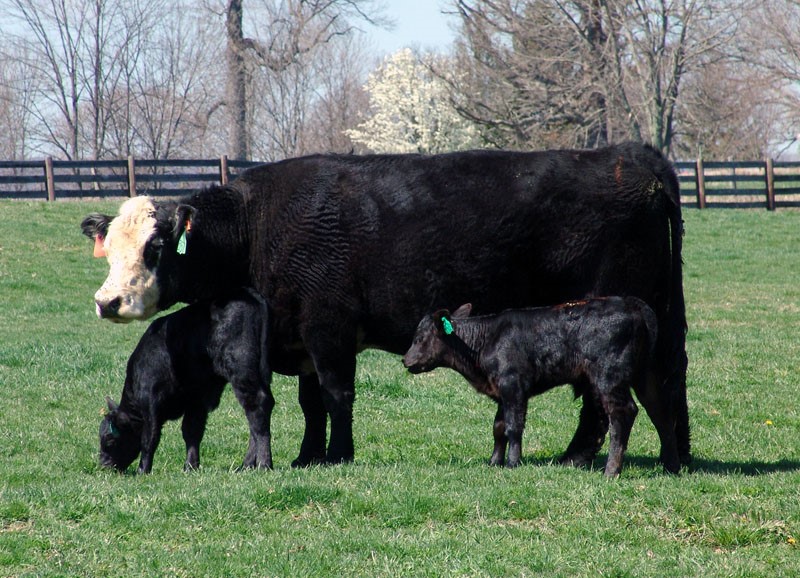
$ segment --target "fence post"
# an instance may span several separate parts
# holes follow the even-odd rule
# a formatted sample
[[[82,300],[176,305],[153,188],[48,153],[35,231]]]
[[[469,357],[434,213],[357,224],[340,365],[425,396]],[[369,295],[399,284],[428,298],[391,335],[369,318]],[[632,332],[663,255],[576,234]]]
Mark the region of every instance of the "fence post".
[[[55,199],[54,179],[53,166],[53,158],[49,156],[45,158],[45,181],[48,201],[54,201]]]
[[[765,162],[766,193],[767,209],[769,211],[774,211],[776,208],[776,204],[774,183],[773,160],[772,158],[767,158]]]
[[[128,180],[128,189],[129,197],[134,197],[137,195],[136,190],[135,162],[133,155],[129,155],[127,160]]]
[[[696,188],[698,208],[701,209],[706,209],[706,204],[705,187],[703,161],[702,158],[698,158],[696,162]]]
[[[222,154],[220,158],[220,182],[222,186],[227,185],[228,181],[228,159],[227,155]]]

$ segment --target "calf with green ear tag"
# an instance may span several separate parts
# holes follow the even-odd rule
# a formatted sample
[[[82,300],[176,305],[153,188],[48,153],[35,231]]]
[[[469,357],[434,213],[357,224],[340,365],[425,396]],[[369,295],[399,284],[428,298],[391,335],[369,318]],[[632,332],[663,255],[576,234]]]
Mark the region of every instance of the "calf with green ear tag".
[[[186,445],[185,470],[193,470],[199,468],[199,450],[209,413],[218,406],[225,384],[229,382],[245,412],[249,424],[250,440],[243,467],[272,468],[270,421],[274,400],[270,390],[271,372],[268,362],[267,305],[260,295],[250,289],[242,289],[222,298],[191,305],[158,319],[150,325],[129,359],[120,404],[107,399],[108,410],[100,425],[100,464],[124,472],[141,453],[138,472],[147,474],[151,471],[163,424],[169,420],[182,419],[181,429]]]

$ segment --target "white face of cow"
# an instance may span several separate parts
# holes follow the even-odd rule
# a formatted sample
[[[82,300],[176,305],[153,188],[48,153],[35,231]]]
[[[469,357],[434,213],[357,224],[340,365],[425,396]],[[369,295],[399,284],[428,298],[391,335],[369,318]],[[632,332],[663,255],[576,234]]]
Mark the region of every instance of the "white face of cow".
[[[158,312],[159,289],[154,269],[155,263],[149,263],[145,252],[157,250],[152,240],[156,234],[156,210],[150,198],[142,196],[133,198],[125,202],[120,208],[119,215],[112,220],[103,243],[103,248],[110,266],[108,277],[95,295],[98,316],[116,322],[129,322],[135,319],[146,319]]]

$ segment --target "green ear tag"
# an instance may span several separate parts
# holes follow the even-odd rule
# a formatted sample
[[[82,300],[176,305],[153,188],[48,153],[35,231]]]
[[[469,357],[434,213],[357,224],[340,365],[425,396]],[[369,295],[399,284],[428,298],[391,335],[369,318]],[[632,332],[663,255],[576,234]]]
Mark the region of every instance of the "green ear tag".
[[[453,327],[451,323],[446,317],[441,318],[444,330],[445,335],[450,335],[454,332]]]
[[[186,230],[184,229],[179,239],[177,247],[177,252],[179,255],[183,255],[186,253],[187,243]]]

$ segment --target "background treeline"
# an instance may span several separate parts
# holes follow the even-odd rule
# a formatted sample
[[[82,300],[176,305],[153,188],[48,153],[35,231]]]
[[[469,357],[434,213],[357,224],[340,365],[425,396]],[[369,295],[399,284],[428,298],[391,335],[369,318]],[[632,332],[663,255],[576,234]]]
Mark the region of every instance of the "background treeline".
[[[473,147],[533,148],[590,147],[627,139],[650,141],[673,158],[756,159],[792,152],[800,127],[800,0],[447,0],[440,3],[456,30],[454,45],[439,53],[403,51],[380,60],[368,42],[368,30],[390,24],[377,0],[0,0],[0,158],[24,160],[50,156],[67,160],[136,158],[213,158],[227,153],[231,158],[267,161],[314,152],[432,152]]]

